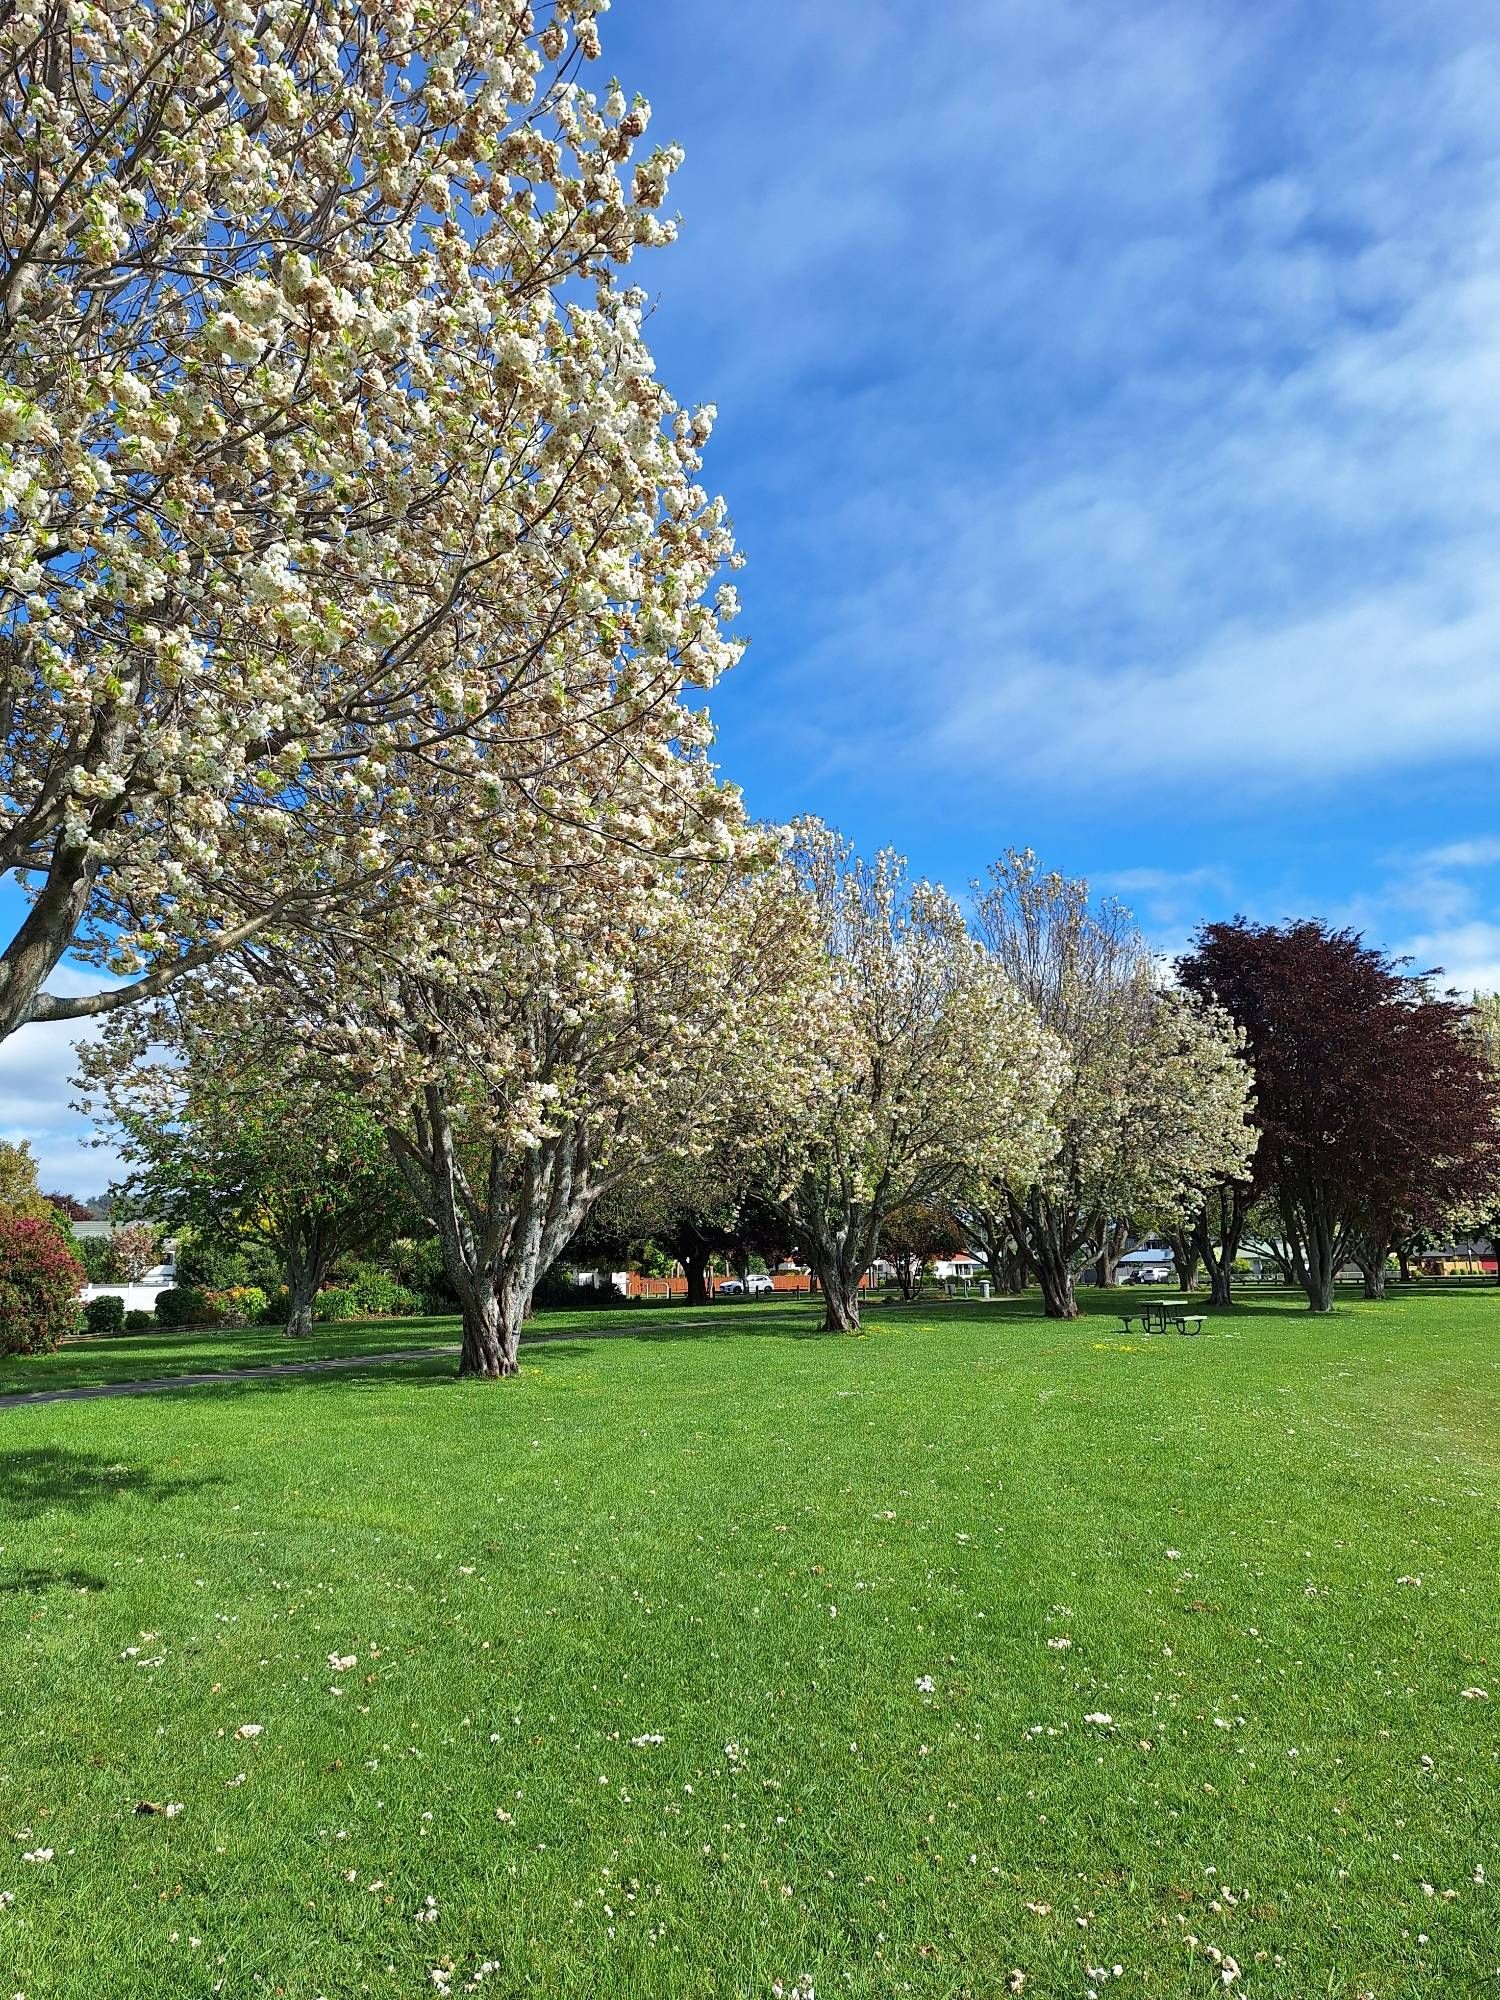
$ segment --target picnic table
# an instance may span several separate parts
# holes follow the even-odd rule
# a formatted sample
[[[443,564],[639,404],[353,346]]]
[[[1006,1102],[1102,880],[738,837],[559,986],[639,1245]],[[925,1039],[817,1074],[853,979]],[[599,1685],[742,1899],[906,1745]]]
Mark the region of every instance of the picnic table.
[[[1191,1311],[1193,1300],[1184,1298],[1143,1301],[1140,1307],[1132,1310],[1120,1310],[1125,1333],[1129,1334],[1135,1321],[1139,1318],[1144,1333],[1149,1335],[1155,1332],[1166,1333],[1169,1323],[1175,1325],[1180,1335],[1201,1333],[1206,1315]]]

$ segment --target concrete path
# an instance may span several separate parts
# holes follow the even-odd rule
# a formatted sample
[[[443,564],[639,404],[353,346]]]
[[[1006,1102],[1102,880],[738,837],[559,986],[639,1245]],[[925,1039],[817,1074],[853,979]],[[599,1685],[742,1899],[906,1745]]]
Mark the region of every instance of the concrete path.
[[[324,1358],[221,1371],[153,1377],[129,1382],[0,1394],[0,1408],[61,1401],[105,1398],[255,1380],[262,1378],[377,1365],[455,1355],[461,1350],[457,1345]]]

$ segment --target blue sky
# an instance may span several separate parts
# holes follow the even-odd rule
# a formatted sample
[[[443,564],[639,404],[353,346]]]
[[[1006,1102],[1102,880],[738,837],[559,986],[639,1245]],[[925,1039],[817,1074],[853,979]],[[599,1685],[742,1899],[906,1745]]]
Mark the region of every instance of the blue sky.
[[[661,374],[681,400],[719,404],[708,475],[729,498],[749,564],[739,580],[751,650],[715,698],[722,765],[766,816],[811,810],[959,888],[1010,843],[1118,892],[1167,951],[1207,915],[1324,916],[1449,970],[1461,985],[1500,986],[1500,822],[1492,773],[1500,748],[1500,31],[1491,10],[1462,4],[1148,5],[1057,0],[826,0],[709,7],[700,0],[614,0],[601,67],[653,100],[653,133],[682,141],[680,245],[641,259]],[[66,1044],[33,1029],[0,1052],[0,1134],[31,1130],[55,1178],[99,1184],[107,1163],[80,1152],[65,1106]]]
[[[1500,44],[1493,12],[1459,5],[1192,7],[955,0],[939,11],[883,0],[709,8],[683,0],[615,0],[605,61],[652,98],[657,128],[682,139],[682,244],[640,266],[659,298],[652,340],[673,391],[721,407],[710,471],[730,500],[749,563],[741,581],[752,650],[717,698],[723,762],[761,812],[815,809],[866,843],[890,840],[956,887],[1009,842],[1117,888],[1165,945],[1207,914],[1323,914],[1500,984],[1500,928],[1486,921],[1500,857],[1492,769],[1500,728]]]

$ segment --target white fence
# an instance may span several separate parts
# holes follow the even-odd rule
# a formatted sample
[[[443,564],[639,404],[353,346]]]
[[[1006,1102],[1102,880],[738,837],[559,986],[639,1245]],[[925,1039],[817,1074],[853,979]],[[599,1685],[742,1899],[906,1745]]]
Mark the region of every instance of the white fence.
[[[163,1291],[171,1289],[175,1282],[172,1266],[159,1266],[146,1274],[142,1281],[134,1284],[116,1283],[91,1284],[84,1287],[79,1296],[84,1305],[102,1296],[115,1296],[122,1298],[126,1311],[140,1310],[154,1311],[158,1298]]]

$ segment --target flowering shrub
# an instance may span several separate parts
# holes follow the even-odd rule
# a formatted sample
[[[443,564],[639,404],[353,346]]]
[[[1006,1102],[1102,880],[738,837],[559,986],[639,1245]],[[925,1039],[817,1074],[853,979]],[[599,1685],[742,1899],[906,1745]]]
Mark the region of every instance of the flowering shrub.
[[[202,1324],[219,1327],[238,1328],[260,1323],[264,1317],[267,1305],[267,1294],[262,1288],[252,1285],[234,1285],[226,1288],[206,1291],[201,1294],[204,1309]]]
[[[124,1299],[116,1294],[106,1294],[89,1301],[84,1308],[83,1317],[87,1331],[91,1334],[117,1333],[123,1330],[126,1312]]]
[[[72,1256],[54,1224],[9,1212],[0,1212],[0,1353],[34,1353],[56,1348],[63,1336],[76,1330],[78,1321],[78,1294],[86,1276],[81,1264]]]
[[[161,1254],[161,1232],[148,1222],[131,1221],[116,1229],[112,1238],[111,1247],[120,1274],[128,1283],[137,1283],[159,1262]]]

